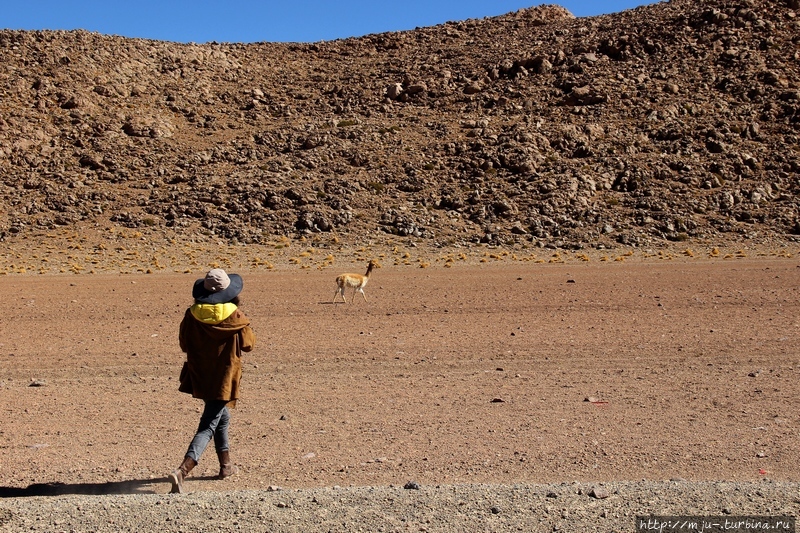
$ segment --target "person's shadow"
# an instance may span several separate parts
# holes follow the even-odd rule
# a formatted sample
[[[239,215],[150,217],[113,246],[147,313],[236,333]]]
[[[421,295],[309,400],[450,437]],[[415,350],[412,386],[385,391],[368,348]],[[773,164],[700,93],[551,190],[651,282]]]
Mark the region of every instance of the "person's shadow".
[[[25,488],[15,487],[0,487],[0,498],[30,497],[37,496],[84,495],[112,495],[135,494],[156,494],[155,485],[168,483],[168,477],[151,479],[100,483],[77,483],[73,484],[61,483],[40,483],[32,484]]]

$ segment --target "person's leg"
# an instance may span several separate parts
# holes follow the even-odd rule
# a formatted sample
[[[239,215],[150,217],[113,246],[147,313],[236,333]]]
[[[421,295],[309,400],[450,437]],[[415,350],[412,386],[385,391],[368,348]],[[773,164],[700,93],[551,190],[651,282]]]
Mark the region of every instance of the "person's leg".
[[[222,411],[214,436],[215,446],[220,466],[218,477],[222,479],[226,478],[238,473],[238,467],[232,464],[230,459],[228,431],[230,420],[230,413],[226,406]]]
[[[200,458],[213,436],[216,441],[216,433],[221,420],[223,417],[227,419],[225,432],[227,436],[227,425],[229,422],[229,415],[226,406],[227,402],[218,400],[207,400],[205,406],[196,433],[186,452],[186,457],[192,458],[195,462],[199,462]]]
[[[172,484],[171,493],[183,493],[183,481],[197,464],[201,456],[218,427],[223,411],[227,412],[224,401],[206,401],[203,413],[200,420],[196,433],[186,453],[183,462],[179,467],[168,476]]]
[[[229,445],[228,430],[230,423],[230,412],[227,407],[222,407],[216,428],[213,435],[215,446],[217,453],[223,452],[229,450]]]

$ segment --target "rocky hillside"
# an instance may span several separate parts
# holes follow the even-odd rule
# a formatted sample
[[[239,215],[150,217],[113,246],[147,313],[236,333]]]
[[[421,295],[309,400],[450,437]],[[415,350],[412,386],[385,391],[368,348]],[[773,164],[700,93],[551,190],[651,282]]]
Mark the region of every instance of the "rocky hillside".
[[[579,19],[557,6],[534,7],[498,17],[313,44],[180,44],[110,36],[80,31],[0,31],[0,237],[14,241],[61,228],[138,228],[180,238],[210,236],[241,243],[263,243],[275,238],[319,234],[354,243],[388,237],[446,247],[475,243],[536,245],[572,249],[620,245],[657,246],[673,241],[786,243],[800,240],[800,28],[798,0],[675,0],[607,16]]]

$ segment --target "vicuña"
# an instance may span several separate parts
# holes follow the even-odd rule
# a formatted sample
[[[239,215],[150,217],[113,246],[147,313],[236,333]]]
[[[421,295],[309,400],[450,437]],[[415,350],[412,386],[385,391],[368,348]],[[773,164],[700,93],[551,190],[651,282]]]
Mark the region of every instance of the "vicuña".
[[[345,273],[336,277],[336,281],[337,287],[334,293],[333,303],[335,303],[337,298],[337,294],[341,294],[343,302],[346,303],[345,292],[345,288],[349,287],[353,288],[353,295],[351,302],[355,299],[356,292],[360,292],[366,303],[366,298],[363,290],[367,283],[370,275],[373,269],[380,266],[376,261],[371,260],[364,275],[352,273]]]

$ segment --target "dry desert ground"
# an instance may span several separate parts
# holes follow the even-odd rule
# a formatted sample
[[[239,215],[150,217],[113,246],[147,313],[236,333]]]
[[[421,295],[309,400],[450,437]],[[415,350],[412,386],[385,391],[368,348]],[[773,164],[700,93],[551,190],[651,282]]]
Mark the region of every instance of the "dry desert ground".
[[[796,495],[768,508],[797,514],[800,446],[800,262],[791,256],[719,260],[637,261],[553,263],[479,263],[420,269],[385,265],[373,273],[364,293],[348,304],[332,304],[335,274],[348,269],[244,271],[243,305],[259,338],[254,352],[245,355],[242,399],[232,415],[232,454],[241,474],[221,482],[213,479],[218,467],[211,448],[186,483],[191,494],[377,487],[400,489],[411,480],[423,488],[474,485],[633,483],[790,483]],[[200,402],[176,391],[183,356],[177,345],[177,327],[190,300],[190,287],[202,271],[182,273],[69,275],[10,275],[0,278],[6,308],[0,327],[0,404],[3,410],[0,506],[16,498],[89,494],[167,494],[166,474],[178,465],[199,418]],[[21,516],[7,511],[5,522],[17,526]]]

